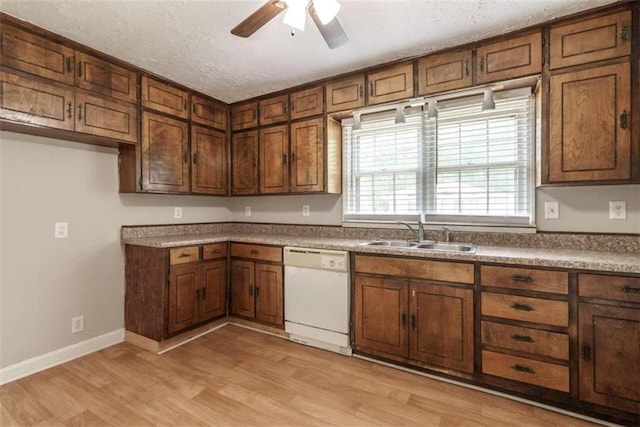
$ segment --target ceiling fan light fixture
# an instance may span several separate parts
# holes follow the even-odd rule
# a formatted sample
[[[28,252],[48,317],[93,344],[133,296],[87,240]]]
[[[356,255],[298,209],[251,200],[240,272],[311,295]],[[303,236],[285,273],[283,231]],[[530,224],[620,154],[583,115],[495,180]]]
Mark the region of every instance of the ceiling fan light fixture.
[[[308,0],[287,0],[286,4],[287,4],[285,15],[283,19],[283,23],[288,26],[301,31],[304,31],[305,27],[306,15],[306,7],[308,3]]]
[[[312,0],[314,8],[322,24],[325,25],[332,21],[337,15],[341,7],[340,3],[336,0]]]

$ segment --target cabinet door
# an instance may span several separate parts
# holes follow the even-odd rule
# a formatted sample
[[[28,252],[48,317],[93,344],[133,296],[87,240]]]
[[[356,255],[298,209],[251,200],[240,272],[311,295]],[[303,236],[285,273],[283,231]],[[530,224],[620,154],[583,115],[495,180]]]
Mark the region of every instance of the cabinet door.
[[[630,63],[624,63],[551,76],[550,111],[549,183],[618,180],[630,179],[631,147],[630,139],[631,115],[630,94],[631,90],[630,71]]]
[[[121,140],[133,143],[137,143],[138,139],[138,111],[135,105],[130,104],[95,96],[91,96],[80,93],[76,93],[75,97],[76,107],[75,131],[98,136]]]
[[[273,193],[287,193],[289,186],[288,154],[289,148],[289,137],[287,125],[280,125],[261,129],[259,146],[260,152],[259,165],[260,177],[259,181],[260,193],[266,194]]]
[[[142,76],[141,101],[142,106],[151,109],[175,116],[180,118],[187,119],[189,115],[189,94],[188,92],[150,78],[146,76]]]
[[[192,110],[191,113],[191,118],[192,122],[214,127],[220,130],[227,131],[227,106],[213,100],[193,95],[191,99]]]
[[[418,60],[418,91],[420,95],[424,95],[464,88],[472,86],[472,75],[471,71],[472,57],[472,51],[469,50],[454,52],[446,52],[441,54],[429,55]]]
[[[623,410],[638,414],[640,410],[640,344],[640,309],[635,309],[584,303],[579,303],[579,346],[581,355],[579,364],[580,380],[580,396],[582,400]]]
[[[258,157],[258,131],[245,132],[233,134],[232,141],[232,150],[231,154],[232,160],[232,194],[237,195],[258,194],[258,169],[257,165]]]
[[[230,282],[230,313],[233,314],[251,318],[255,317],[254,289],[255,271],[255,263],[247,261],[243,261],[231,259]]]
[[[481,84],[509,79],[541,73],[542,69],[542,39],[540,31],[536,33],[513,38],[506,40],[478,47],[477,52],[478,69],[477,78],[477,83]]]
[[[142,112],[142,190],[169,192],[189,192],[189,165],[188,126],[186,122],[161,116],[147,112]]]
[[[364,75],[357,76],[327,84],[326,87],[327,107],[326,109],[328,113],[353,109],[365,106],[364,89],[365,80]]]
[[[49,79],[68,84],[73,85],[74,79],[75,62],[73,49],[64,46],[60,44],[4,24],[0,28],[0,61],[2,65]]]
[[[200,293],[200,288],[202,281],[202,270],[200,264],[192,264],[171,267],[170,272],[169,295],[169,309],[168,332],[170,334],[183,329],[198,322],[198,300]]]
[[[411,329],[409,341],[409,358],[423,362],[469,373],[473,372],[474,329],[473,310],[473,290],[426,284],[412,284],[410,288],[410,321]]]
[[[408,356],[408,286],[406,282],[395,280],[364,277],[357,277],[355,283],[355,345],[360,350],[402,357]]]
[[[227,265],[225,260],[218,260],[220,261],[209,262],[202,264],[203,281],[199,296],[201,298],[199,320],[201,322],[226,314],[226,288],[227,278],[226,267]]]
[[[562,26],[550,29],[550,68],[554,69],[630,55],[631,51],[631,11],[624,11],[618,13]]]
[[[323,114],[324,110],[324,91],[322,86],[317,87],[295,92],[290,95],[291,110],[291,119],[294,120],[313,116]]]
[[[2,71],[0,71],[0,118],[7,120],[34,125],[67,130],[74,130],[74,91],[43,83]]]
[[[260,125],[266,125],[288,121],[289,117],[288,102],[288,95],[283,95],[263,100],[259,104],[259,121]]]
[[[369,87],[368,97],[370,105],[382,103],[409,98],[414,95],[413,63],[409,63],[368,74],[367,78]]]
[[[191,154],[192,160],[191,181],[193,193],[223,195],[227,195],[227,137],[226,133],[198,126],[191,126]]]
[[[297,122],[291,124],[291,145],[290,143],[291,170],[290,183],[292,192],[324,192],[324,122],[322,118],[318,118]]]
[[[235,105],[231,107],[231,122],[232,130],[240,130],[252,128],[258,126],[258,106],[257,101],[245,104]]]
[[[137,102],[137,94],[136,87],[137,73],[86,54],[76,51],[76,86],[124,101],[133,102]]]
[[[283,291],[283,277],[282,266],[256,263],[255,268],[256,279],[255,284],[255,316],[256,320],[277,325],[283,325],[283,304],[284,300]]]

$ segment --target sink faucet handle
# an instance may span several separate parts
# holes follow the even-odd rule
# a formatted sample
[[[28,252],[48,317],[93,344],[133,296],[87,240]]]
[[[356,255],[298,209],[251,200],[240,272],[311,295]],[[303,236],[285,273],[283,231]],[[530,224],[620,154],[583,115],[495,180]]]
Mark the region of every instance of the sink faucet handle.
[[[451,230],[449,227],[445,226],[444,225],[443,230],[445,234],[445,241],[446,243],[450,243],[451,241]]]

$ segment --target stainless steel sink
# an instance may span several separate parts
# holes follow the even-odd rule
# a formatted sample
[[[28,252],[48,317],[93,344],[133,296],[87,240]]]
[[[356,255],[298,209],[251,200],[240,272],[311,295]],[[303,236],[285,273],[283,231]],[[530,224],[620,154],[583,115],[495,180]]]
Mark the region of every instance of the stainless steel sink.
[[[420,242],[413,242],[405,240],[376,240],[374,241],[366,242],[359,244],[363,246],[385,247],[389,247],[410,248],[414,247]]]
[[[475,253],[476,249],[476,245],[467,243],[455,243],[438,242],[434,243],[420,243],[413,248],[418,249],[436,251],[456,252],[469,253]]]

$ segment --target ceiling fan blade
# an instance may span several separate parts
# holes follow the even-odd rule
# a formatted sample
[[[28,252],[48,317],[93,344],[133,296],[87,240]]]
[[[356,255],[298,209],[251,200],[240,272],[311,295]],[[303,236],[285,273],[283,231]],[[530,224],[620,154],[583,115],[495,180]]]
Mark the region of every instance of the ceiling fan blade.
[[[337,17],[325,25],[322,24],[312,4],[309,7],[309,13],[320,32],[330,49],[334,49],[341,46],[347,42],[348,38],[342,27],[338,21]]]
[[[231,30],[231,34],[245,38],[250,36],[283,11],[286,5],[280,0],[270,0],[262,6]]]

